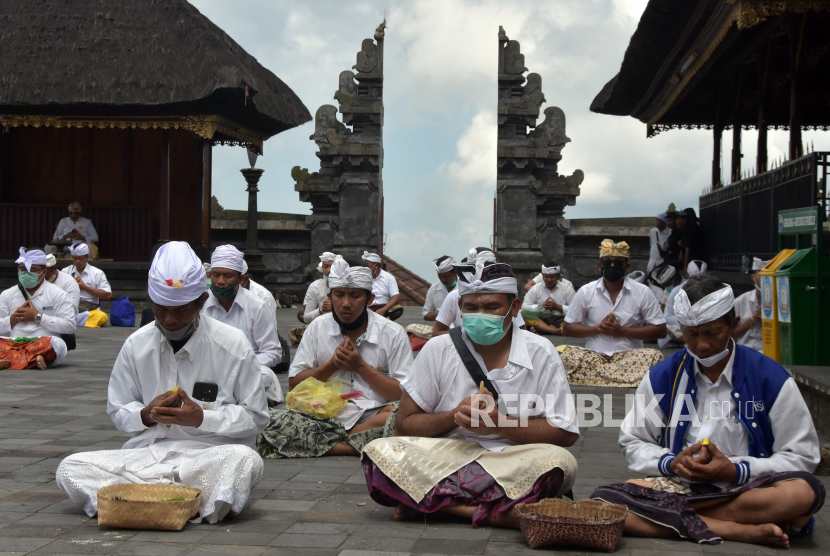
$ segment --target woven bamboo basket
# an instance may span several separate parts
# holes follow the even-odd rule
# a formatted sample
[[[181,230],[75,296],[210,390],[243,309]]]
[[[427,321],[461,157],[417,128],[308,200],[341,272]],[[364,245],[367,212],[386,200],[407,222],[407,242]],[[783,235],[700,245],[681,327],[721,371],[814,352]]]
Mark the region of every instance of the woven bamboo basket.
[[[553,546],[575,546],[610,552],[614,551],[622,535],[628,508],[624,505],[610,504],[599,500],[585,499],[573,503],[556,498],[548,498],[534,504],[520,504],[516,506],[522,532],[532,549]]]
[[[97,494],[98,504],[98,524],[106,527],[151,530],[168,530],[177,531],[182,529],[189,520],[199,512],[201,489],[162,484],[116,484],[99,489]],[[167,501],[182,497],[184,501]]]

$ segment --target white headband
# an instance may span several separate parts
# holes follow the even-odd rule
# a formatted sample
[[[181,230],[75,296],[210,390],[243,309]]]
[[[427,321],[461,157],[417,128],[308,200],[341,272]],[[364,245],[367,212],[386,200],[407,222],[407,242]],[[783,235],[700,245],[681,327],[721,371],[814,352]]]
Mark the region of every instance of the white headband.
[[[90,251],[89,250],[89,246],[85,243],[80,243],[70,247],[70,254],[73,256],[80,256],[89,255]]]
[[[696,260],[691,261],[687,267],[687,272],[689,276],[693,276],[699,274],[707,272],[709,266],[703,261]]]
[[[628,278],[635,281],[639,283],[643,283],[643,280],[644,282],[646,276],[644,272],[639,270],[638,270],[631,272],[628,276]]]
[[[168,307],[182,306],[201,297],[207,288],[206,275],[204,266],[187,243],[174,241],[162,245],[156,254],[151,265],[148,278],[148,290],[149,296],[153,302]]]
[[[453,270],[453,265],[457,264],[453,257],[445,256],[446,257],[439,258],[432,261],[436,272],[441,273],[449,272]]]
[[[223,268],[232,270],[243,273],[244,263],[243,253],[234,246],[228,244],[217,247],[214,251],[211,257],[211,268]]]
[[[14,262],[17,264],[23,264],[27,271],[31,271],[31,266],[34,264],[43,266],[47,266],[47,259],[45,253],[40,250],[32,250],[26,251],[25,247],[19,247],[19,258]]]
[[[656,277],[661,284],[666,281],[672,279],[676,274],[676,268],[672,266],[668,266],[658,273]]]
[[[378,254],[374,253],[370,253],[366,251],[363,252],[362,258],[363,260],[376,263],[380,263],[382,262],[381,258]]]
[[[242,267],[241,274],[243,274],[247,275],[248,273],[248,267],[247,262],[243,259],[242,263]]]
[[[765,261],[757,257],[753,257],[752,267],[752,271],[755,272],[760,270],[764,268],[769,261]]]
[[[319,257],[320,261],[323,262],[332,262],[336,259],[337,255],[331,252],[323,252]]]
[[[483,249],[479,253],[475,248],[471,248],[468,253],[467,264],[470,265],[474,265],[478,262],[487,263],[495,263],[496,261],[495,254],[491,251]]]
[[[47,254],[46,257],[46,267],[49,268],[56,266],[56,257],[52,254]]]
[[[482,282],[481,277],[486,267],[482,261],[477,261],[475,265],[475,273],[470,273],[469,270],[466,271],[459,269],[458,291],[460,296],[473,293],[503,293],[507,294],[518,295],[518,284],[515,277],[502,277]]]
[[[332,264],[329,276],[329,289],[346,288],[355,288],[367,290],[371,292],[374,285],[374,279],[371,272],[368,268],[360,266],[351,267],[341,256],[337,256]]]
[[[544,275],[553,275],[560,274],[561,272],[561,267],[559,266],[555,266],[547,267],[543,265],[541,273]]]
[[[727,286],[706,296],[693,305],[690,302],[685,290],[681,289],[674,299],[674,313],[682,326],[699,326],[716,320],[727,314],[733,307],[735,299],[731,286]]]

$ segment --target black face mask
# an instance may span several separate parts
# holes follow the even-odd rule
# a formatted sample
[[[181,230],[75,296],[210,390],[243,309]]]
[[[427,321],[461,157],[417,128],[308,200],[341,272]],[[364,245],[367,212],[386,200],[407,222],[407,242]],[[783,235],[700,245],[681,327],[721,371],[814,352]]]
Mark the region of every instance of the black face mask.
[[[368,319],[368,303],[364,307],[363,311],[359,317],[352,323],[344,323],[337,314],[336,310],[332,306],[332,315],[335,321],[339,326],[341,330],[344,334],[349,331],[358,330]]]
[[[615,266],[604,266],[602,273],[604,278],[610,282],[615,283],[622,279],[625,275],[625,271],[623,268]]]

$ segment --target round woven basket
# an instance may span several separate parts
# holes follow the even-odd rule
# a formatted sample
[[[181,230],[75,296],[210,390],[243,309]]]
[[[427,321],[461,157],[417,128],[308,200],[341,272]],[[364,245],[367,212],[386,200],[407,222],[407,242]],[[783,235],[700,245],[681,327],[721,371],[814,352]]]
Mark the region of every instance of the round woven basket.
[[[199,512],[201,489],[162,484],[117,484],[99,489],[97,494],[98,504],[98,524],[106,527],[152,530],[181,530],[189,520]],[[170,501],[182,497],[184,501]]]
[[[616,547],[622,534],[627,512],[627,506],[607,503],[599,500],[586,499],[574,502],[570,502],[555,498],[548,498],[534,504],[520,504],[516,506],[522,532],[532,549],[553,546],[572,546],[612,552]]]

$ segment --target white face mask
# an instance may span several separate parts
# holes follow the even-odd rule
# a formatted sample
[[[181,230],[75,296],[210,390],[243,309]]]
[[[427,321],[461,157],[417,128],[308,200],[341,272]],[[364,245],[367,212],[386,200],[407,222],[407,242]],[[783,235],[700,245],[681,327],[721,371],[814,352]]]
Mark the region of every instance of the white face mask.
[[[688,352],[698,363],[700,365],[707,368],[711,367],[721,361],[725,358],[729,356],[729,344],[731,340],[731,327],[730,330],[730,339],[727,343],[725,349],[721,352],[707,358],[701,358],[694,354],[691,350],[687,349]]]

